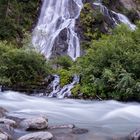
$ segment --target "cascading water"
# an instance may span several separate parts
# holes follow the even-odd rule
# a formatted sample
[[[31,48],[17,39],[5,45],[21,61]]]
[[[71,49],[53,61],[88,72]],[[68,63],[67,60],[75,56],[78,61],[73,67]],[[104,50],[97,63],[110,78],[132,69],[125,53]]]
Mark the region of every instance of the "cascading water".
[[[59,98],[70,97],[71,95],[71,90],[74,86],[76,84],[79,82],[79,76],[75,75],[73,78],[73,81],[69,84],[65,85],[62,89],[59,84],[60,84],[60,77],[58,75],[54,75],[54,79],[52,83],[53,90],[49,95],[48,97],[55,97]]]
[[[60,82],[60,77],[58,75],[54,75],[54,79],[51,84],[53,88],[53,90],[49,95],[48,97],[57,97],[57,94],[60,90],[60,84],[59,86]]]
[[[98,2],[94,2],[93,5],[93,6],[98,7],[99,7],[100,12],[110,20],[110,21],[113,25],[113,26],[117,25],[121,23],[128,25],[128,26],[131,30],[135,30],[136,26],[137,25],[132,24],[126,16],[120,13],[118,13],[108,9],[107,7],[103,5],[101,1],[96,1]]]
[[[64,30],[65,28],[67,31],[67,41],[68,47],[67,54],[74,60],[78,57],[80,56],[80,48],[79,39],[76,32],[75,31],[75,27],[76,19],[79,17],[82,6],[82,0],[44,0],[43,3],[43,4],[40,17],[37,25],[35,29],[34,30],[33,35],[32,42],[35,48],[43,54],[46,58],[50,58],[52,54],[52,50],[55,44],[55,41],[57,37],[59,37],[60,32]],[[56,46],[59,47],[59,46],[60,45]]]

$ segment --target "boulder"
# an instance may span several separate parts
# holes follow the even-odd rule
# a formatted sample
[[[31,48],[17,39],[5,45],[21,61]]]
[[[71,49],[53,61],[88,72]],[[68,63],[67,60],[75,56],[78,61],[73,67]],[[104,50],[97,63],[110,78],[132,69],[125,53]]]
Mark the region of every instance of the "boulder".
[[[0,140],[11,140],[11,136],[9,136],[6,132],[2,132],[0,129]]]
[[[0,118],[0,124],[4,124],[8,125],[12,127],[16,127],[16,122],[13,120],[8,119],[4,118]]]
[[[3,109],[5,108],[0,107],[0,118],[5,116],[5,115],[7,111],[8,110]]]
[[[5,124],[0,124],[0,132],[3,132],[9,135],[9,136],[13,136],[15,132],[13,127],[10,126]],[[1,140],[1,139],[0,138],[0,140]]]
[[[44,117],[33,117],[35,118],[31,118],[23,120],[20,124],[20,126],[24,128],[24,129],[28,131],[31,130],[39,130],[46,129],[48,126],[48,119]]]
[[[34,132],[36,133],[31,133],[23,136],[18,139],[19,140],[50,140],[54,137],[53,136],[50,132]]]
[[[129,134],[128,139],[131,140],[139,140],[140,138],[140,129],[138,129],[134,131]]]

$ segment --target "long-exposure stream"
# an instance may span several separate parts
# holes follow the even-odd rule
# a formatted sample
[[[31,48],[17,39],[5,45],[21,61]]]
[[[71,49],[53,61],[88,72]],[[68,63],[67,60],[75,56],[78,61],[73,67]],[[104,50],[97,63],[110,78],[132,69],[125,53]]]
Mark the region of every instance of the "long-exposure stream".
[[[29,96],[22,94],[10,91],[6,91],[8,92],[0,93],[0,106],[4,107],[5,108],[9,111],[8,115],[11,116],[15,116],[19,118],[25,118],[42,115],[46,115],[48,117],[49,121],[49,125],[68,124],[73,124],[78,127],[81,128],[85,128],[89,130],[89,132],[85,135],[80,135],[81,139],[93,140],[95,136],[104,138],[108,136],[110,137],[121,136],[126,136],[137,128],[139,128],[140,120],[140,105],[137,103],[123,103],[115,101],[97,101],[83,100],[65,99],[61,99],[42,97]]]

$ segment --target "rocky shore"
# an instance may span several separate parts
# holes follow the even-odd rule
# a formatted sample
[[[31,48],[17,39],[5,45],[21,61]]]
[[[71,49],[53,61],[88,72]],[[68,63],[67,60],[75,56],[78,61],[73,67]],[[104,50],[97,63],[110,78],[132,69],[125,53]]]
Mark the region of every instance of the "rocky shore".
[[[87,134],[89,130],[85,129],[77,128],[75,125],[71,124],[63,125],[49,126],[48,120],[46,116],[36,116],[32,118],[23,118],[23,119],[10,116],[7,115],[8,111],[1,107],[0,108],[0,140],[78,140],[77,134],[78,135]]]
[[[10,116],[8,116],[8,111],[1,107],[0,108],[0,140],[81,140],[81,138],[84,135],[88,135],[89,130],[85,129],[77,128],[75,125],[71,124],[63,125],[49,126],[48,119],[46,116],[36,116],[32,118],[23,118],[23,119]],[[113,137],[110,139],[123,140],[139,140],[140,138],[140,129],[137,129],[129,134],[128,136],[124,137]],[[81,136],[80,138],[79,136],[80,134]],[[95,139],[97,139],[96,136]]]

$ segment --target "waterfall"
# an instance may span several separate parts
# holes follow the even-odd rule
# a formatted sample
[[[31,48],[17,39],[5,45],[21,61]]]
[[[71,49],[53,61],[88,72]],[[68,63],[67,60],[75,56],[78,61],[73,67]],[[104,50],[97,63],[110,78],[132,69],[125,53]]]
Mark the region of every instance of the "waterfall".
[[[59,86],[60,82],[60,77],[58,75],[54,75],[54,79],[51,84],[53,88],[53,90],[49,95],[48,97],[57,97],[57,94],[60,90],[60,84]]]
[[[94,2],[93,5],[94,7],[98,7],[100,11],[104,16],[108,18],[113,25],[113,26],[117,25],[121,23],[128,25],[128,26],[131,30],[135,30],[136,26],[137,25],[132,24],[126,16],[120,13],[118,13],[108,9],[108,8],[101,3],[101,1],[97,1],[99,2]]]
[[[53,91],[50,93],[48,97],[55,97],[59,98],[70,97],[71,95],[71,90],[74,86],[75,84],[79,83],[79,76],[75,75],[74,74],[73,81],[69,84],[68,84],[61,88],[60,85],[60,77],[58,75],[54,75],[54,80],[52,82]]]
[[[68,45],[67,54],[74,60],[78,57],[80,56],[80,46],[79,39],[76,32],[75,31],[75,26],[76,20],[79,16],[83,5],[82,0],[45,0],[43,1],[43,5],[41,11],[41,12],[38,23],[33,32],[33,36],[32,41],[33,45],[40,53],[44,55],[47,59],[51,57],[53,48],[55,46],[55,42],[57,38],[59,38],[60,33],[65,29],[67,30],[66,36],[66,41]],[[56,47],[59,47],[58,43],[57,45],[56,43]]]

